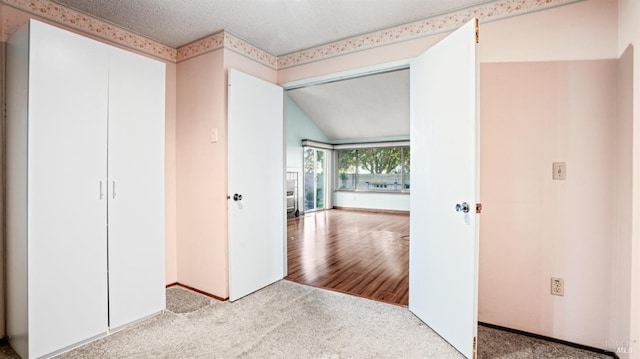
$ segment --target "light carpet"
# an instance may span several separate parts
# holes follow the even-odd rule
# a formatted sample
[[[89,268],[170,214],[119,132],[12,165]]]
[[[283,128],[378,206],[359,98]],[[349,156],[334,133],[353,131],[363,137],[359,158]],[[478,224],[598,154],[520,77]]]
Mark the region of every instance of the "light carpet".
[[[168,311],[164,314],[151,319],[130,330],[119,332],[61,356],[59,358],[123,358],[127,357],[178,358],[422,358],[460,358],[460,354],[404,308],[305,286],[286,281],[281,281],[233,303],[210,300],[208,305],[188,313],[180,314]],[[182,308],[193,305],[189,299],[194,293],[184,295],[182,288],[170,288],[169,297],[173,294],[181,295],[185,300],[169,300],[169,308],[182,313]]]
[[[217,301],[178,286],[167,289],[167,311],[136,326],[116,333],[62,355],[58,358],[319,358],[463,358],[460,354],[405,308],[373,301],[284,281],[280,281],[233,303]],[[479,331],[479,358],[606,358],[608,357],[557,344],[480,326]],[[0,346],[0,357],[15,358],[8,352],[6,343]]]

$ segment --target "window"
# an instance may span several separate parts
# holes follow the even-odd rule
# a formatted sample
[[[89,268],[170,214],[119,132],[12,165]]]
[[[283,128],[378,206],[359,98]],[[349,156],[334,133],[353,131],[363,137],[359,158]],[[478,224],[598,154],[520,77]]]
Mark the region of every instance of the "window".
[[[325,193],[326,183],[325,178],[326,156],[326,150],[304,147],[304,177],[303,181],[304,187],[304,201],[305,211],[312,210],[323,209],[325,201]]]
[[[338,164],[337,169],[338,174],[337,189],[342,190],[356,190],[356,180],[357,150],[338,150],[337,153],[337,160]]]
[[[408,192],[410,188],[410,152],[408,147],[385,147],[381,148],[365,148],[337,150],[336,155],[337,160],[336,173],[337,190],[352,191]]]

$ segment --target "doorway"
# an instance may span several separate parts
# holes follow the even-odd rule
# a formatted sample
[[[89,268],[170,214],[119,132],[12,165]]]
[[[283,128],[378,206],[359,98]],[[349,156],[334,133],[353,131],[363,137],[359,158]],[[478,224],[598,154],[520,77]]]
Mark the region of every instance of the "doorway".
[[[478,198],[477,155],[478,89],[477,34],[478,20],[469,22],[411,62],[410,71],[410,139],[413,162],[418,158],[420,165],[411,167],[413,182],[421,185],[411,187],[410,215],[411,238],[409,242],[409,299],[409,310],[438,332],[467,357],[476,356],[477,316],[477,249],[478,241],[475,211],[470,210]],[[353,126],[357,134],[371,143],[376,136],[362,137],[364,130],[396,125],[395,121],[386,118],[381,121],[368,120],[365,126]],[[331,116],[340,130],[354,123],[352,117]],[[370,205],[356,190],[344,196],[355,204]],[[346,95],[359,94],[354,91],[349,91],[335,108],[348,110],[353,101],[343,101]],[[338,143],[329,131],[324,131],[336,151],[345,142]],[[374,188],[389,189],[388,185],[375,183]],[[302,108],[303,112],[313,119],[313,113]],[[334,195],[334,204],[338,202],[338,196]],[[345,141],[353,137],[346,134]]]

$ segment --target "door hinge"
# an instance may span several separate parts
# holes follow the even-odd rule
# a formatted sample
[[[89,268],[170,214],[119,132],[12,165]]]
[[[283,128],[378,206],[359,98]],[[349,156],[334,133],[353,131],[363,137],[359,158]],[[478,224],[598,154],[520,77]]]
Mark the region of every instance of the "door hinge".
[[[476,34],[476,44],[479,44],[479,19],[477,18],[475,19],[476,23],[476,28],[475,26]]]
[[[474,336],[473,341],[473,350],[472,355],[473,359],[476,359],[477,357],[477,337]]]
[[[481,214],[483,207],[482,203],[476,203],[476,214]]]

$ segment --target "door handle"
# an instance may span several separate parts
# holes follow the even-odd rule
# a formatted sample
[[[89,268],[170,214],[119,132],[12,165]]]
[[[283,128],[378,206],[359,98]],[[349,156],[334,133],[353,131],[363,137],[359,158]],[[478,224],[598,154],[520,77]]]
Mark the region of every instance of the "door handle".
[[[242,199],[242,195],[236,193],[236,194],[233,195],[233,200],[236,201],[241,201]]]
[[[461,203],[463,204],[456,204],[456,211],[458,212],[469,213],[470,207],[468,203],[466,202]]]
[[[116,199],[116,183],[114,180],[112,183],[112,199]]]
[[[99,199],[102,200],[104,196],[103,186],[103,182],[101,181],[99,181]]]

